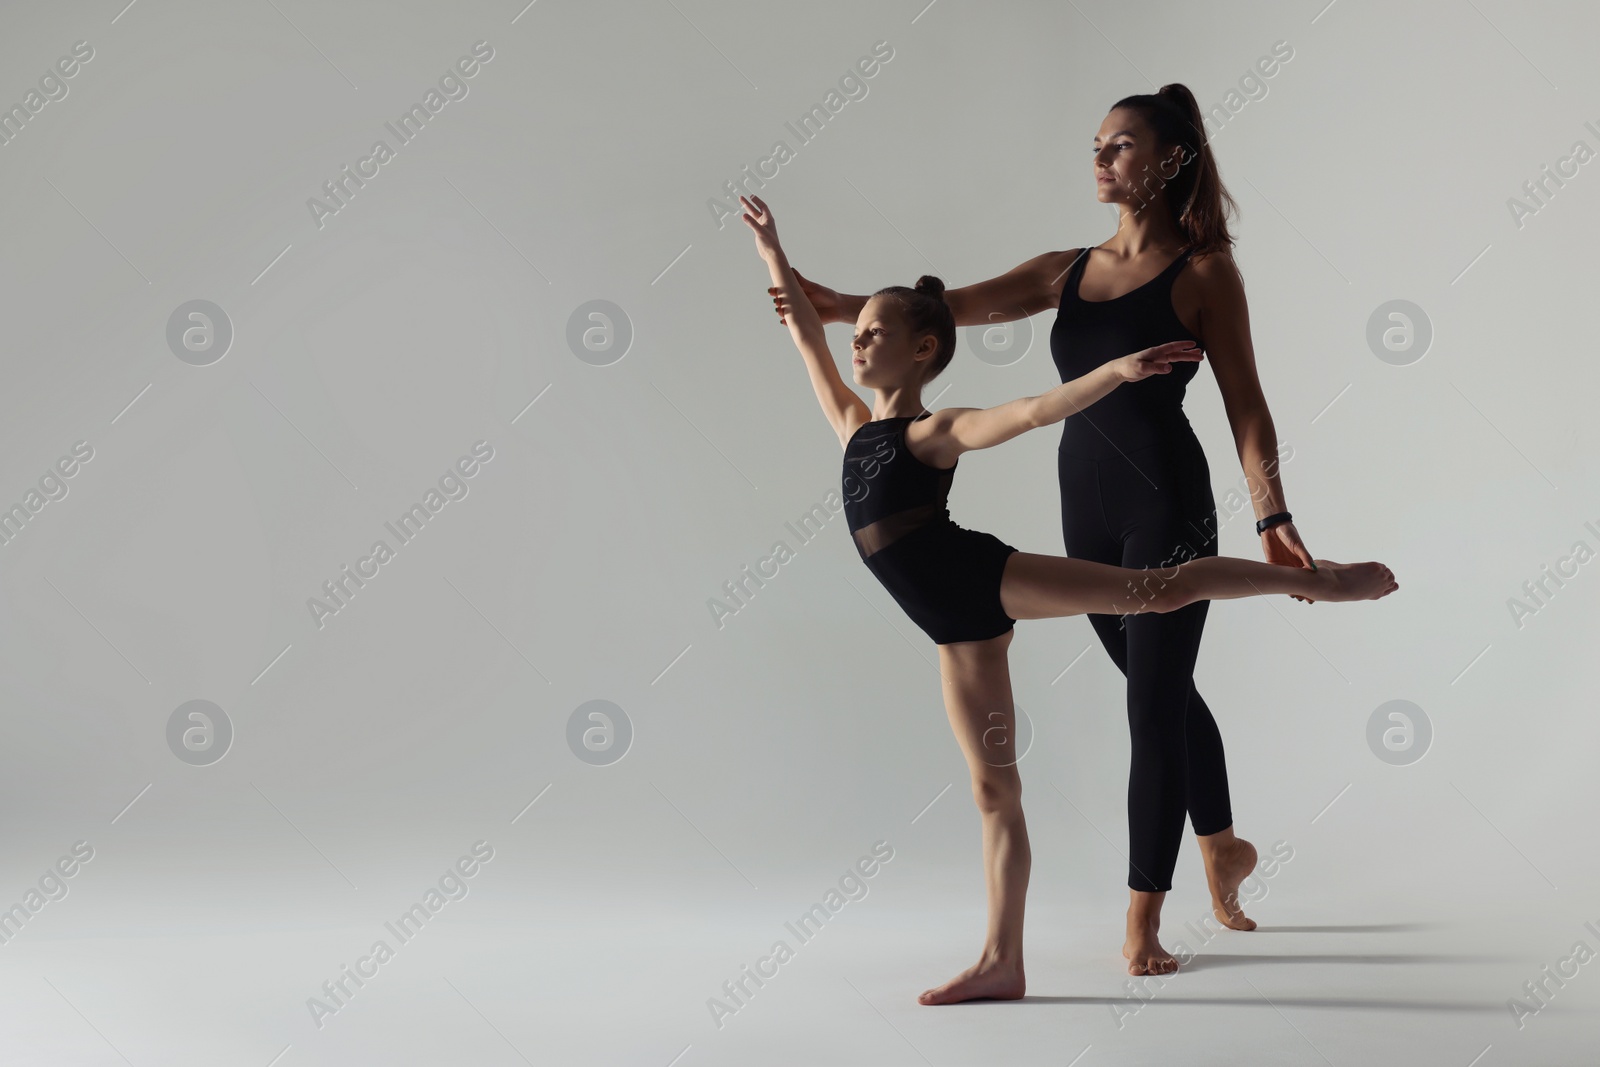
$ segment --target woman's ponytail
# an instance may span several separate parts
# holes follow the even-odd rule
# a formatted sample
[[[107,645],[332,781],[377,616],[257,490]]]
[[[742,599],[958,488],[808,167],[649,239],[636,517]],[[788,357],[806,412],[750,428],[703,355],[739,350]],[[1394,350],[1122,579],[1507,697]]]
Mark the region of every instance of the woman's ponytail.
[[[1229,250],[1234,242],[1227,225],[1228,216],[1237,212],[1237,204],[1222,183],[1216,161],[1206,135],[1199,106],[1190,90],[1182,83],[1168,83],[1155,94],[1143,94],[1126,97],[1114,104],[1112,109],[1129,108],[1140,114],[1163,147],[1182,147],[1176,175],[1160,174],[1174,222],[1186,237],[1192,250],[1198,253]]]

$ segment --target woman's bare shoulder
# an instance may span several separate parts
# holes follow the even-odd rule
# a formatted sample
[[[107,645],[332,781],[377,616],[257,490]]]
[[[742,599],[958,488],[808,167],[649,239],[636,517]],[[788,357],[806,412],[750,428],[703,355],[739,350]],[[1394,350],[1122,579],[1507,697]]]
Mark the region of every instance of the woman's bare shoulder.
[[[1079,247],[1047,253],[1039,258],[1045,266],[1047,291],[1054,304],[1059,304],[1065,283],[1065,277],[1078,260],[1093,250],[1089,247]]]
[[[1189,259],[1195,275],[1203,279],[1233,278],[1239,276],[1239,269],[1230,249],[1225,247],[1194,253]]]

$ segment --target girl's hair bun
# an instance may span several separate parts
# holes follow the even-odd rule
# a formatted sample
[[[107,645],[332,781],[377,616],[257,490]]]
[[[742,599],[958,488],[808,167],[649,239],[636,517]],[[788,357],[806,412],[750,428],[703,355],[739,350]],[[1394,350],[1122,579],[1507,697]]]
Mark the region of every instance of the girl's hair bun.
[[[916,291],[942,301],[945,287],[941,279],[935,276],[925,275],[919,278],[913,287]]]

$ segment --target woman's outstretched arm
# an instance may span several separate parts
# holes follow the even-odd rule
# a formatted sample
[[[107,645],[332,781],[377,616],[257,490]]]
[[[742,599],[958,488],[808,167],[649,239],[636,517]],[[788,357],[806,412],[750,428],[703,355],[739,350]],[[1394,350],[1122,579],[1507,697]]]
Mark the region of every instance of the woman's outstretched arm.
[[[943,297],[951,309],[957,326],[988,325],[1024,318],[1056,307],[1060,299],[1061,278],[1082,250],[1046,253],[1028,260],[1002,275],[959,288],[945,290]],[[823,322],[856,321],[868,297],[861,295],[843,294],[796,273],[801,287],[818,312]],[[770,289],[780,321],[787,321],[786,313],[790,303],[775,287]]]
[[[792,338],[803,357],[817,398],[825,416],[844,446],[852,433],[871,417],[870,410],[842,380],[826,342],[822,320],[799,286],[778,239],[772,214],[761,199],[740,196],[746,212],[741,218],[754,231],[758,251],[768,266],[775,289],[783,294],[792,311],[787,320]]]

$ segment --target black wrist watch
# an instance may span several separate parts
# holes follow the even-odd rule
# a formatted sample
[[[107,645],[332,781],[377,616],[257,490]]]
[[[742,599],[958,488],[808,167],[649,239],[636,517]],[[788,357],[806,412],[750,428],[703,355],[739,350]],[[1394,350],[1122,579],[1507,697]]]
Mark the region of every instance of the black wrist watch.
[[[1262,518],[1256,522],[1256,529],[1258,534],[1264,533],[1269,528],[1284,522],[1292,521],[1291,513],[1284,511]]]

